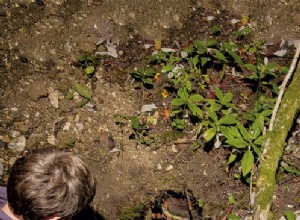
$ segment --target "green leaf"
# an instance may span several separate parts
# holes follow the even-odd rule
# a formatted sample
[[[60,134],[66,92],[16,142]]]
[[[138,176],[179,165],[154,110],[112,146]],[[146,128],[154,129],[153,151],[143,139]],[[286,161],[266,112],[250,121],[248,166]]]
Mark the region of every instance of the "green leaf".
[[[260,137],[256,137],[254,143],[255,144],[259,146],[263,145],[262,144],[263,138],[263,136],[258,136]]]
[[[75,83],[74,85],[76,90],[79,94],[81,96],[87,99],[91,99],[92,97],[92,96],[88,90],[83,86],[79,84]]]
[[[212,47],[216,45],[217,43],[217,41],[211,38],[208,39],[204,42],[206,47]]]
[[[231,153],[231,155],[229,156],[227,164],[231,164],[232,163],[236,160],[237,156],[236,154]]]
[[[150,78],[144,78],[146,79],[142,79],[142,82],[145,84],[149,85],[153,85],[153,80]]]
[[[155,71],[153,68],[147,68],[144,73],[145,76],[150,77],[154,76],[156,72]]]
[[[135,129],[139,129],[140,125],[140,122],[138,117],[135,116],[131,118],[131,126]]]
[[[67,98],[65,99],[73,99],[74,96],[73,91],[72,89],[69,89],[65,97]]]
[[[219,122],[221,124],[225,125],[229,125],[236,124],[237,122],[237,120],[235,116],[231,115],[226,115],[220,119]]]
[[[225,94],[222,100],[219,100],[223,103],[221,104],[225,104],[228,103],[232,101],[233,95],[231,92],[229,92]]]
[[[214,100],[209,102],[210,104],[209,111],[211,112],[215,112],[219,111],[222,107],[223,106],[215,102],[215,100]]]
[[[216,95],[219,100],[223,100],[223,94],[221,90],[217,87],[215,89]]]
[[[195,95],[191,95],[188,99],[188,101],[198,104],[200,104],[200,102],[204,100],[203,96],[202,96],[199,94],[193,94]]]
[[[254,157],[252,151],[248,150],[244,153],[241,163],[242,171],[242,173],[244,177],[251,171],[254,164]]]
[[[199,54],[202,54],[207,52],[207,47],[199,40],[194,40],[193,43],[196,47]]]
[[[291,211],[285,211],[284,213],[284,217],[288,220],[296,220],[297,219],[297,215]]]
[[[231,146],[236,148],[240,149],[244,148],[248,146],[248,143],[243,140],[239,138],[230,138],[225,141],[225,142]]]
[[[230,205],[234,205],[236,203],[235,199],[233,195],[230,195],[228,199],[228,201]]]
[[[199,117],[202,118],[203,114],[201,109],[195,104],[190,102],[188,102],[188,106],[191,111],[193,114],[194,115]]]
[[[210,141],[216,134],[216,129],[214,128],[209,128],[208,131],[207,129],[203,135],[203,137],[206,141]]]
[[[88,75],[93,74],[95,70],[94,66],[87,66],[85,69],[85,73]]]
[[[235,62],[241,65],[243,64],[243,62],[240,56],[233,51],[227,51],[229,55],[233,58]]]
[[[180,106],[186,104],[186,100],[185,100],[182,98],[174,98],[172,101],[172,105],[175,106]]]
[[[288,173],[290,173],[294,174],[298,176],[300,176],[300,171],[299,170],[294,168],[290,166],[282,166],[284,170]]]
[[[199,55],[197,55],[193,57],[192,56],[191,60],[194,67],[196,67],[199,62]]]
[[[201,57],[201,66],[203,67],[207,62],[211,61],[211,58],[207,57]]]
[[[182,88],[178,90],[178,96],[183,99],[187,101],[188,99],[189,94],[188,93],[186,88]]]
[[[227,59],[225,57],[219,50],[215,49],[214,51],[215,53],[214,57],[222,61],[227,62]]]
[[[174,67],[173,64],[169,63],[161,69],[162,74],[163,73],[166,73],[172,71]]]
[[[240,132],[241,133],[243,138],[249,142],[250,142],[251,138],[251,136],[247,129],[240,123],[237,123],[238,128]]]
[[[232,214],[228,214],[230,215],[227,215],[227,219],[230,220],[240,220],[242,219],[238,216]]]
[[[257,67],[252,64],[248,63],[249,64],[245,64],[244,67],[252,72],[256,72],[257,71]]]

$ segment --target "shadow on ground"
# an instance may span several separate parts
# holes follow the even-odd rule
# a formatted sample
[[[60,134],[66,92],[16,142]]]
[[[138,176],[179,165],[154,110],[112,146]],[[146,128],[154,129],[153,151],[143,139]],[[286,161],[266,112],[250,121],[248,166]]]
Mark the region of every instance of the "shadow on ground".
[[[94,208],[89,207],[85,209],[80,212],[75,216],[71,219],[74,220],[84,220],[82,219],[87,220],[105,220],[104,216],[93,209]]]

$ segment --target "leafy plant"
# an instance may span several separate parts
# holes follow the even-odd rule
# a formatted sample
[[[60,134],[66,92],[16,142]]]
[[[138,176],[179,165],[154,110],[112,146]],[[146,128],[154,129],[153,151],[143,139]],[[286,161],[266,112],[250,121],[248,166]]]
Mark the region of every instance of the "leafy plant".
[[[225,143],[229,146],[235,148],[240,151],[243,156],[241,162],[242,173],[244,177],[251,171],[255,161],[254,157],[260,155],[260,148],[262,143],[263,137],[262,133],[264,126],[264,118],[261,114],[253,123],[249,128],[245,128],[239,121],[236,127],[231,126],[225,127],[220,127],[220,130],[226,139]],[[231,163],[238,157],[232,156],[229,158]]]
[[[284,213],[284,217],[288,220],[296,220],[297,216],[296,214],[290,211],[285,211]]]
[[[194,116],[201,118],[203,114],[202,110],[198,107],[204,99],[200,94],[196,94],[190,95],[188,92],[187,88],[180,88],[178,91],[178,97],[173,99],[172,102],[173,109],[172,114],[178,114],[183,112],[186,110],[187,110]]]
[[[85,74],[90,78],[94,75],[95,72],[97,67],[98,67],[100,60],[98,56],[85,54],[81,54],[77,62],[77,66],[78,66],[84,69]]]
[[[138,68],[131,73],[132,77],[137,80],[142,82],[144,86],[152,86],[153,84],[153,79],[155,75],[156,71],[152,68],[148,68],[150,67],[146,68]]]

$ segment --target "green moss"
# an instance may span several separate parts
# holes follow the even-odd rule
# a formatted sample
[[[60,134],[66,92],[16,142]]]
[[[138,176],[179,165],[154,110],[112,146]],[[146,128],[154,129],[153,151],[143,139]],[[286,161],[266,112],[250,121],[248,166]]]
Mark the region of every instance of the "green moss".
[[[176,130],[171,129],[169,130],[168,130],[162,133],[159,137],[159,139],[161,139],[163,143],[166,143],[170,141],[176,140],[183,137],[185,135],[181,132]]]
[[[145,214],[145,207],[143,204],[139,204],[131,207],[124,207],[119,215],[119,219],[122,220],[137,220],[142,219],[142,218]]]

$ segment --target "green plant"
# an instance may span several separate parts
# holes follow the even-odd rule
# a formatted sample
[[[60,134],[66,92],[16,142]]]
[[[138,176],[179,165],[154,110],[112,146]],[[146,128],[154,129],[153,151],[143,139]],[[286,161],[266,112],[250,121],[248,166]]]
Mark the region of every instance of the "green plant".
[[[296,214],[291,211],[285,211],[284,213],[284,217],[288,220],[296,220],[297,216]]]
[[[227,215],[227,219],[230,220],[238,220],[242,219],[238,216],[232,214],[228,214],[230,215]]]
[[[85,74],[90,78],[93,76],[99,64],[100,60],[100,58],[98,56],[86,54],[81,54],[77,62],[77,66],[78,66],[84,69]]]
[[[157,135],[153,134],[149,134],[149,129],[147,124],[146,123],[142,123],[138,117],[136,116],[132,116],[130,122],[131,120],[131,125],[135,133],[135,137],[138,141],[139,144],[149,145],[157,142]]]
[[[132,72],[131,74],[133,78],[137,80],[142,82],[144,86],[152,86],[153,84],[153,79],[155,75],[156,71],[152,68],[148,67],[149,68],[138,68],[133,71]]]
[[[173,99],[172,101],[173,111],[172,109],[172,114],[175,114],[184,113],[184,111],[188,110],[191,115],[201,118],[203,115],[203,113],[199,106],[204,99],[200,94],[195,94],[191,95],[188,93],[188,89],[184,87],[185,88],[180,88],[177,93],[178,97]]]
[[[242,154],[242,158],[241,163],[242,173],[244,177],[249,174],[253,167],[255,160],[255,155],[260,156],[261,146],[263,138],[264,118],[262,115],[259,115],[253,123],[246,129],[239,121],[236,126],[220,127],[220,130],[226,139],[225,143],[226,143],[228,147],[232,147],[238,150]],[[229,161],[230,163],[234,162],[237,157],[235,156],[230,156]]]

